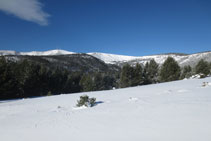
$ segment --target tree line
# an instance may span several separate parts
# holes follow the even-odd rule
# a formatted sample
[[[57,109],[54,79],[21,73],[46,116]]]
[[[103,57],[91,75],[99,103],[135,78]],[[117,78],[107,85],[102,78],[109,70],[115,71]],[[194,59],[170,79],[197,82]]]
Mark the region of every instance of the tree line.
[[[49,68],[44,65],[30,61],[26,60],[15,62],[7,60],[3,57],[0,57],[0,99],[6,99],[21,98],[41,96],[61,94],[64,93],[74,93],[86,91],[103,90],[111,89],[114,85],[114,80],[113,76],[108,73],[92,72],[87,73],[81,72],[71,72],[66,69],[60,67],[54,68]]]
[[[189,78],[193,75],[196,74],[200,74],[201,79],[202,78],[211,75],[211,64],[206,61],[202,60],[200,60],[194,68],[188,65],[181,68],[175,59],[171,57],[168,57],[162,65],[163,66],[159,66],[154,60],[150,60],[152,61],[146,63],[143,67],[139,64],[134,65],[136,66],[131,66],[128,64],[124,65],[121,72],[120,77],[120,81],[119,86],[122,88],[134,86],[150,84],[165,82],[173,81],[177,80],[181,80],[185,78]]]
[[[134,66],[127,64],[123,66],[120,72],[85,72],[71,72],[63,68],[49,68],[39,63],[32,62],[27,60],[18,61],[16,62],[7,60],[3,57],[0,57],[0,99],[6,99],[21,98],[41,96],[61,94],[64,93],[74,93],[88,91],[107,90],[115,88],[122,88],[134,86],[152,84],[156,83],[172,81],[187,78],[195,74],[199,74],[203,77],[210,76],[211,64],[203,60],[199,61],[195,68],[188,66],[181,68],[178,64],[174,59],[170,57],[166,60],[162,66],[159,66],[153,59],[149,62],[142,66],[138,63]]]

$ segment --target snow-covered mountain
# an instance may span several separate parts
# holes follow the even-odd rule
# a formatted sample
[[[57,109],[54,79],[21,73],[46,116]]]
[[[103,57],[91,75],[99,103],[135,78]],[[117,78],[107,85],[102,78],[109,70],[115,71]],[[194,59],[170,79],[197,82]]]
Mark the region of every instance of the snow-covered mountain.
[[[202,59],[207,60],[205,61],[211,62],[211,52],[207,52],[192,54],[178,54],[173,53],[169,54],[165,54],[146,56],[142,56],[138,57],[134,56],[129,56],[112,54],[104,53],[98,53],[94,52],[96,53],[87,53],[87,54],[95,57],[103,61],[108,64],[114,64],[121,65],[125,63],[134,64],[138,63],[143,64],[150,61],[150,60],[154,59],[158,64],[162,64],[169,56],[174,58],[181,66],[189,65],[192,66],[196,65],[199,60]],[[61,55],[76,54],[76,53],[63,50],[48,50],[50,51],[39,52],[35,51],[29,52],[25,52],[7,51],[0,51],[0,55],[21,55],[40,56],[46,56]]]
[[[0,49],[0,55],[22,55],[37,56],[46,56],[57,55],[61,55],[74,54],[74,52],[70,52],[65,50],[56,50],[42,51],[44,52],[39,51],[25,52],[8,51],[3,50],[1,51]]]
[[[202,52],[204,53],[189,54],[191,55],[183,54],[163,54],[159,55],[143,56],[139,57],[129,56],[118,55],[102,53],[88,53],[88,54],[93,56],[105,62],[105,63],[114,64],[118,64],[120,65],[125,63],[126,62],[130,64],[134,64],[138,63],[142,64],[146,64],[146,62],[148,62],[153,59],[159,64],[165,63],[164,62],[168,57],[172,57],[182,66],[189,65],[193,66],[197,64],[197,62],[201,59],[203,59],[209,62],[211,62],[211,52]]]
[[[170,56],[176,59],[177,61],[184,56],[174,54],[162,55],[143,56],[139,57],[131,56],[117,55],[113,54],[101,53],[88,53],[88,54],[93,56],[99,59],[104,61],[104,62],[112,64],[128,62],[137,62],[145,64],[147,62],[153,59],[158,63],[160,64],[164,62],[166,59],[166,58]]]
[[[114,64],[118,62],[126,62],[140,58],[138,57],[130,56],[120,55],[112,54],[104,53],[100,53],[94,52],[96,53],[86,53],[97,58],[105,62],[106,63],[110,64]]]
[[[143,86],[115,90],[64,95],[52,96],[36,98],[29,98],[21,100],[5,101],[0,102],[0,125],[1,141],[56,141],[60,140],[65,141],[123,141],[210,141],[211,137],[210,133],[211,129],[211,78],[206,78],[204,79],[193,79]],[[75,105],[80,96],[85,94],[97,99],[97,105],[91,108],[76,108]],[[202,86],[203,82],[207,82],[207,86]]]
[[[19,54],[24,55],[39,56],[44,56],[57,55],[61,55],[74,54],[74,52],[71,52],[63,50],[50,50],[48,51],[40,52],[36,51],[28,52],[22,52]]]
[[[11,55],[20,55],[20,53],[15,51],[7,50],[0,50],[0,56]]]

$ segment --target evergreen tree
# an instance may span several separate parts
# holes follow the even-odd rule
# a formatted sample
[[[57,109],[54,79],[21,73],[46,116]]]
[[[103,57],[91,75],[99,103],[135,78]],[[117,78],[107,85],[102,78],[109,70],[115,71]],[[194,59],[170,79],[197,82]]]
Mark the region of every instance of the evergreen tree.
[[[0,99],[6,99],[13,98],[17,98],[19,94],[18,83],[18,82],[14,76],[14,74],[12,70],[12,65],[9,61],[8,63],[4,57],[1,57],[0,60]]]
[[[158,82],[158,68],[159,66],[154,59],[149,62],[149,63],[147,62],[144,68],[144,74],[145,82],[143,83],[147,84],[150,84]]]
[[[160,72],[160,81],[162,82],[166,82],[171,81],[178,80],[180,76],[180,68],[178,64],[174,59],[175,58],[169,57],[167,59],[162,66]]]
[[[129,64],[125,64],[127,65],[124,65],[121,71],[120,78],[120,87],[123,88],[131,86],[132,82],[130,81],[132,81],[133,73],[133,66],[132,68]]]
[[[211,61],[209,64],[210,74],[211,76]]]
[[[68,75],[68,78],[66,82],[65,86],[64,90],[65,88],[65,92],[63,93],[74,93],[79,92],[81,91],[81,87],[79,83],[80,83],[81,77],[81,73],[77,72],[73,73],[72,73]]]
[[[54,94],[64,93],[64,90],[65,84],[68,78],[66,77],[68,77],[66,73],[67,72],[64,72],[58,68],[56,68],[52,73],[50,79],[50,91]]]
[[[188,65],[186,66],[184,66],[182,70],[182,75],[181,73],[180,79],[188,78],[191,77],[192,73],[192,68]]]
[[[103,84],[104,85],[103,81],[103,77],[101,73],[97,72],[98,73],[94,73],[92,76],[93,80],[92,78],[93,82],[93,89],[94,91],[99,90],[103,90],[104,88]]]
[[[40,82],[39,72],[41,68],[40,66],[30,62],[26,60],[22,61],[19,67],[18,74],[18,80],[19,80],[22,92],[22,96],[24,97],[37,96],[41,96],[42,94],[41,92],[42,88],[41,86],[43,82],[41,80]]]
[[[114,78],[106,74],[98,72],[95,73],[85,74],[84,74],[81,79],[80,81],[80,85],[82,89],[82,91],[91,91],[102,90],[106,90],[111,89],[114,85]]]
[[[94,86],[93,79],[91,76],[92,75],[86,74],[84,74],[81,79],[80,81],[80,85],[82,89],[82,91],[86,91],[84,92],[89,91],[93,91],[94,90]]]
[[[210,74],[209,62],[208,64],[208,62],[203,60],[202,58],[195,67],[195,70],[196,74],[202,74],[206,77],[209,73]]]
[[[120,77],[120,87],[124,88],[126,87],[135,86],[143,84],[143,70],[140,64],[137,63],[135,67],[133,67],[128,64],[124,65],[121,72]]]
[[[131,74],[132,72],[131,76],[132,74],[131,80],[132,78],[130,86],[137,86],[142,84],[143,82],[143,70],[140,64],[137,63],[135,67],[134,69],[133,67]]]
[[[112,89],[115,85],[115,78],[108,74],[107,73],[104,77],[103,75],[103,81],[102,79],[103,85],[103,90],[107,90]]]

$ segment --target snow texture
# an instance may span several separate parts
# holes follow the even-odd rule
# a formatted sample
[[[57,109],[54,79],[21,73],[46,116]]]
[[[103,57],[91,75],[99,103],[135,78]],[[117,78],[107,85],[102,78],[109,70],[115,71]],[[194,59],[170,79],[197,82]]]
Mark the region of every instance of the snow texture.
[[[80,141],[84,140],[89,141],[147,141],[211,141],[211,77],[203,79],[191,79],[165,83],[143,86],[105,91],[53,96],[28,99],[5,101],[0,102],[0,125],[1,141],[54,141]],[[97,101],[97,105],[91,108],[84,107],[76,108],[75,105],[80,96],[85,94],[92,97],[96,97]],[[206,87],[202,87],[205,81],[207,85]]]

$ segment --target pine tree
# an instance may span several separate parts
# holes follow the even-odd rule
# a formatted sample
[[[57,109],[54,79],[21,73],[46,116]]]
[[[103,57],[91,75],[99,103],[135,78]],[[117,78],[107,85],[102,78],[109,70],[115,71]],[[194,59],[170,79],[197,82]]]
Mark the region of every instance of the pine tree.
[[[143,70],[140,64],[137,63],[135,67],[134,69],[133,67],[132,75],[131,80],[132,78],[131,82],[131,86],[137,86],[142,84],[143,82]]]
[[[208,64],[208,62],[203,60],[202,58],[195,67],[195,70],[196,74],[202,74],[206,77],[209,73],[210,74],[209,62]]]
[[[132,68],[129,64],[125,64],[127,65],[124,65],[121,71],[120,78],[120,87],[123,88],[131,86],[132,82],[130,81],[132,81],[133,73],[133,66]]]
[[[103,90],[107,90],[111,89],[115,86],[115,82],[116,82],[115,78],[108,74],[107,74],[103,76],[103,81],[102,79],[103,85]]]
[[[192,73],[192,69],[191,66],[187,65],[188,66],[184,66],[182,70],[182,72],[180,78],[181,79],[187,78],[191,77]]]
[[[79,83],[80,83],[81,77],[82,74],[77,72],[69,74],[68,74],[67,78],[68,76],[68,78],[65,84],[64,91],[65,89],[65,93],[74,93],[79,92],[81,91],[81,87]]]
[[[211,61],[209,64],[210,74],[211,76]]]
[[[124,88],[126,87],[135,86],[143,84],[143,70],[140,64],[137,63],[135,67],[133,67],[128,64],[124,65],[121,72],[120,77],[120,87]]]
[[[98,73],[94,73],[92,76],[93,80],[93,89],[94,91],[99,90],[103,90],[104,89],[103,82],[103,77],[101,73],[97,72]]]
[[[180,68],[178,64],[174,59],[175,58],[169,57],[168,57],[162,66],[160,72],[160,80],[161,82],[165,82],[177,80],[179,79],[181,71],[180,72]]]
[[[154,59],[149,62],[149,63],[147,62],[144,68],[144,74],[145,82],[143,83],[147,84],[150,84],[158,82],[158,68],[159,66]]]
[[[1,57],[0,60],[0,99],[6,99],[13,98],[17,98],[20,93],[19,90],[18,86],[18,82],[12,69],[13,64],[9,62],[3,57]]]
[[[94,89],[94,85],[92,76],[88,74],[84,74],[81,79],[80,81],[80,85],[82,89],[82,91],[86,91],[84,92],[89,91],[93,91]]]

